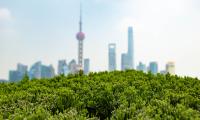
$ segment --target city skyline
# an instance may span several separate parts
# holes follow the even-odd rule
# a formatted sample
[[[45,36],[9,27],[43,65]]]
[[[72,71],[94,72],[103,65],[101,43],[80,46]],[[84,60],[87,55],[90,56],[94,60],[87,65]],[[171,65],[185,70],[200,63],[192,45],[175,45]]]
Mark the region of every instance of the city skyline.
[[[199,3],[197,0],[175,0],[163,1],[153,0],[149,2],[146,0],[138,2],[130,0],[124,1],[117,1],[93,0],[84,1],[85,16],[84,14],[84,29],[87,34],[87,41],[85,41],[85,56],[91,59],[91,70],[96,71],[107,70],[107,47],[108,43],[116,43],[118,47],[117,52],[117,69],[120,69],[120,54],[126,52],[127,44],[127,34],[126,30],[128,26],[133,26],[135,34],[135,65],[142,61],[146,64],[150,61],[157,61],[161,67],[168,61],[174,61],[176,64],[176,73],[179,75],[184,75],[196,77],[199,77],[200,65],[200,58],[198,55],[200,51],[198,47],[199,35],[199,29],[200,11],[198,7]],[[66,58],[68,63],[72,58],[77,58],[77,43],[73,36],[77,31],[77,22],[79,18],[79,0],[75,1],[64,1],[60,0],[56,2],[51,0],[37,1],[32,2],[23,0],[17,1],[10,1],[2,0],[0,3],[0,40],[2,44],[0,46],[1,57],[0,68],[0,78],[8,78],[8,70],[15,68],[16,63],[21,62],[29,66],[36,61],[42,60],[46,64],[52,64],[57,67],[57,60]]]

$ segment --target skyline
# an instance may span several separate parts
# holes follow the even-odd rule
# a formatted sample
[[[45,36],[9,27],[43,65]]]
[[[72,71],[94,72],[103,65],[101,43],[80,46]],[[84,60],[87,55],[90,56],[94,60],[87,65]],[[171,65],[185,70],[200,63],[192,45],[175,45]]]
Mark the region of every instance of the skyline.
[[[199,19],[200,21],[200,11],[198,7],[199,3],[197,0],[175,0],[163,1],[153,0],[150,2],[146,0],[141,1],[141,2],[128,0],[124,2],[119,0],[116,2],[112,0],[108,2],[104,0],[99,0],[93,1],[89,0],[84,2],[84,30],[87,34],[87,40],[84,45],[85,57],[91,59],[91,71],[107,70],[107,47],[108,43],[117,43],[117,69],[119,69],[120,62],[120,54],[126,52],[127,44],[127,26],[133,26],[135,38],[135,62],[136,66],[140,60],[146,64],[151,61],[157,61],[162,66],[169,61],[175,61],[176,65],[176,71],[178,75],[186,75],[195,77],[199,77],[200,65],[200,56],[198,56],[200,49],[198,48],[200,36],[198,35],[200,26]],[[57,67],[57,61],[61,59],[67,59],[67,63],[73,58],[77,59],[77,41],[74,37],[74,35],[77,31],[77,23],[79,19],[79,0],[75,1],[65,1],[61,0],[57,1],[49,0],[39,1],[37,0],[32,2],[23,0],[11,2],[11,1],[2,0],[0,3],[0,40],[2,44],[0,46],[1,59],[0,66],[0,78],[7,78],[9,70],[15,68],[15,66],[19,61],[29,66],[36,61],[41,60],[46,64],[52,64]]]

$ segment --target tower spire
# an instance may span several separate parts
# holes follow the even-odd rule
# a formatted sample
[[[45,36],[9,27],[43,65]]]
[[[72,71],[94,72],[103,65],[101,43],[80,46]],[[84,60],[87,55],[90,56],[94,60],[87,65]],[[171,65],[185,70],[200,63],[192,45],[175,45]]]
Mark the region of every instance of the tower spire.
[[[82,67],[83,61],[83,40],[85,39],[85,35],[82,31],[82,5],[81,0],[80,1],[80,16],[79,27],[79,31],[76,36],[76,37],[78,41],[78,68],[81,69],[82,69],[83,65]]]
[[[79,28],[81,33],[82,31],[82,2],[80,0],[80,23],[78,24],[80,24]]]

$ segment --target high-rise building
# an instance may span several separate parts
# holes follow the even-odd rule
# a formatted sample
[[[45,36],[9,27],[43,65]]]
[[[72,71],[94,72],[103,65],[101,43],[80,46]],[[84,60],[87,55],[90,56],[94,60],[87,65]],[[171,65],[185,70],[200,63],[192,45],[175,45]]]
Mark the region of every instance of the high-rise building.
[[[132,27],[128,27],[128,52],[127,53],[123,53],[121,56],[121,69],[123,70],[130,69],[134,69],[134,48],[133,33],[133,28]]]
[[[76,37],[78,41],[78,64],[77,69],[79,70],[83,70],[83,40],[85,39],[85,35],[82,31],[82,6],[80,6],[80,18],[79,27],[79,31],[76,35]]]
[[[68,65],[69,71],[69,73],[73,74],[78,72],[77,69],[77,65],[75,60],[71,60],[73,61],[70,61]]]
[[[17,70],[13,70],[9,71],[9,81],[14,82],[16,82],[22,80],[24,76],[27,72],[27,68],[29,68],[25,65],[18,63],[17,66]]]
[[[108,52],[108,57],[109,61],[108,59],[109,64],[108,62],[108,67],[109,71],[112,71],[116,70],[116,44],[113,43],[108,45],[108,49],[109,53]]]
[[[168,62],[166,65],[166,72],[172,75],[175,75],[175,63],[173,62]]]
[[[138,67],[137,65],[137,70],[140,71],[147,72],[147,68],[146,65],[141,62],[140,61]]]
[[[47,66],[45,65],[41,65],[43,64],[39,61],[40,62],[35,62],[37,63],[33,64],[29,72],[29,78],[32,79],[37,78],[35,79],[47,78],[51,78],[55,76],[55,71],[52,65]]]
[[[42,78],[41,73],[42,64],[40,60],[39,62],[37,62],[31,66],[33,67],[30,68],[29,75],[30,79],[36,78],[37,79],[41,79]]]
[[[134,47],[133,43],[134,45],[133,38],[133,29],[134,28],[130,27],[128,29],[128,53],[127,54],[129,62],[129,67],[130,69],[134,69]]]
[[[53,78],[55,75],[55,71],[52,65],[47,66],[43,65],[41,67],[41,78]]]
[[[84,74],[88,74],[90,70],[90,60],[88,59],[84,59]]]
[[[23,77],[27,72],[28,68],[29,67],[20,63],[18,63],[17,66],[17,71],[19,71],[22,75],[23,73]]]
[[[66,72],[66,68],[68,68],[66,61],[67,60],[59,60],[58,63],[58,75],[65,74],[66,74],[67,70]]]
[[[128,55],[125,53],[124,52],[121,56],[121,70],[124,70],[129,69],[129,64]]]
[[[156,62],[150,62],[149,69],[150,72],[154,74],[157,74],[158,72],[158,63]]]
[[[22,78],[22,76],[19,71],[14,70],[10,70],[12,71],[9,71],[9,81],[12,82],[16,82],[21,80]]]

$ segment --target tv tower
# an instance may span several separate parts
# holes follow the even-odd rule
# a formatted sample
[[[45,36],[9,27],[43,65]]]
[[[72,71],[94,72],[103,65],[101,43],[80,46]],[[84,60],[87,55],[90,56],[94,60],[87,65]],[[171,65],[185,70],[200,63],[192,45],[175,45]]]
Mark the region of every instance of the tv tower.
[[[85,39],[85,35],[82,31],[82,5],[80,2],[80,18],[79,27],[79,31],[76,35],[76,37],[78,41],[78,70],[83,70],[83,40]]]

